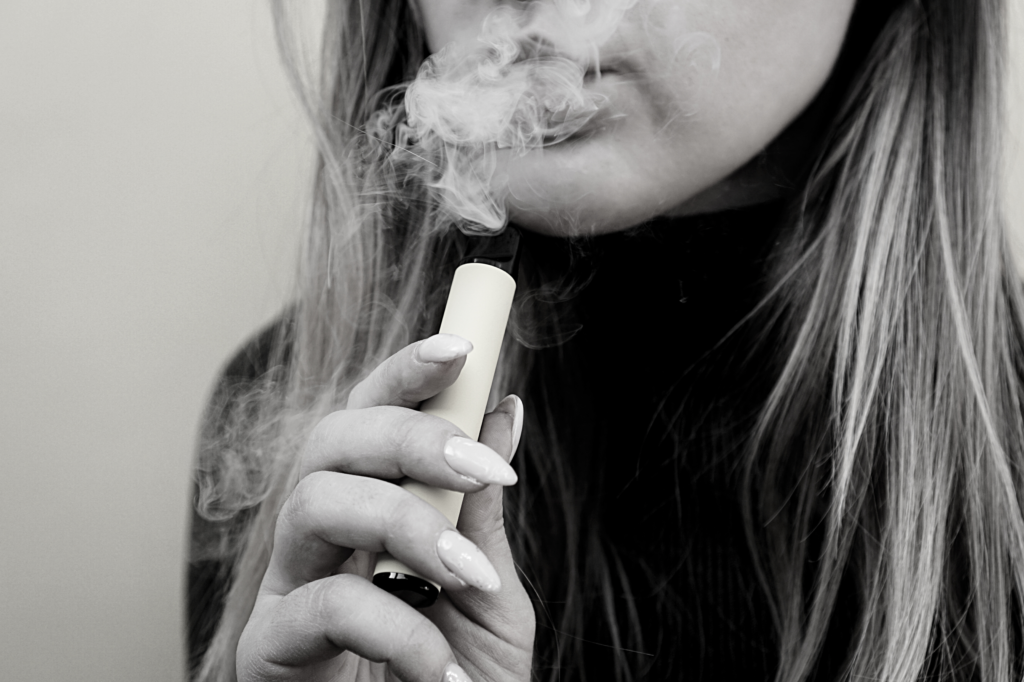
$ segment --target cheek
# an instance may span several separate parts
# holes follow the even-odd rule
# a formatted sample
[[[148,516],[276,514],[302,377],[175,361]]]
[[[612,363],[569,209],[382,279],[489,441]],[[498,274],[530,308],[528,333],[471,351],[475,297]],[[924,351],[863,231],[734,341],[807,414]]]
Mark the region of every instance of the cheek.
[[[765,146],[808,105],[824,84],[839,53],[855,0],[784,0],[754,2],[733,0],[706,4],[703,12],[692,12],[694,21],[702,24],[706,32],[718,39],[720,50],[720,66],[714,78],[707,79],[694,93],[699,103],[694,115],[719,136],[730,133],[745,141],[744,145]]]
[[[678,203],[690,198],[695,188],[704,190],[743,166],[777,137],[813,99],[824,84],[839,53],[855,0],[793,0],[781,1],[717,0],[703,3],[687,3],[685,18],[674,2],[673,14],[680,22],[677,34],[685,38],[659,45],[659,53],[650,52],[651,77],[643,92],[648,113],[645,131],[637,130],[635,152],[651,154],[653,170],[648,180],[662,184],[662,193]],[[641,131],[658,139],[657,145],[643,145],[639,140]],[[664,17],[661,26],[672,24]]]

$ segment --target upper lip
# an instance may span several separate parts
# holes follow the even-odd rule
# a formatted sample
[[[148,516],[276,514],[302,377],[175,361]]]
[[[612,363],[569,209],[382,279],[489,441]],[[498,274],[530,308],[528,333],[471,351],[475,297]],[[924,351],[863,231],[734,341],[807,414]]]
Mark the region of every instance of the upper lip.
[[[624,59],[615,55],[607,55],[602,57],[600,54],[581,59],[559,49],[549,41],[544,39],[531,38],[521,41],[515,63],[539,58],[552,57],[560,57],[577,63],[584,70],[584,79],[593,79],[599,74],[621,73],[629,70]]]
[[[588,59],[582,64],[585,73],[584,78],[589,79],[594,78],[600,73],[601,75],[608,74],[620,74],[629,72],[631,69],[628,58],[617,54],[606,54],[604,55],[598,55],[596,59]]]
[[[615,66],[608,64],[601,64],[597,65],[592,65],[587,67],[584,74],[584,79],[591,79],[597,77],[599,73],[601,76],[614,73],[618,73],[620,71]]]

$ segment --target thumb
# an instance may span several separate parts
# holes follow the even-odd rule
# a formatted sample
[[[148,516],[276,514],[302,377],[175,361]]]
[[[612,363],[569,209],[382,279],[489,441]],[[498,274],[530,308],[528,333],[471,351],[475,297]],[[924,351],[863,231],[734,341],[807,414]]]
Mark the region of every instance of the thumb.
[[[428,617],[445,632],[460,635],[454,648],[465,657],[475,679],[531,679],[532,657],[536,625],[533,603],[519,578],[506,535],[503,519],[502,485],[491,485],[478,492],[465,495],[457,529],[484,552],[499,576],[501,587],[497,592],[469,589],[444,591],[437,605],[428,610]],[[483,421],[479,440],[509,461],[514,453],[523,424],[523,404],[517,396],[507,396]]]
[[[480,548],[489,559],[501,579],[501,589],[496,593],[473,590],[464,590],[447,593],[448,600],[464,613],[473,613],[475,622],[527,655],[529,662],[535,631],[535,620],[533,604],[520,581],[505,531],[503,516],[503,486],[491,485],[484,489],[465,496],[457,529]],[[518,445],[523,423],[523,404],[518,397],[511,395],[501,401],[494,411],[485,416],[479,440],[510,461]]]
[[[504,488],[498,485],[491,485],[478,492],[467,494],[464,499],[457,527],[459,531],[478,546],[488,557],[498,572],[503,585],[518,582],[504,529],[502,497]],[[478,440],[492,449],[508,461],[512,459],[519,442],[523,423],[523,403],[516,395],[509,395],[498,404],[493,411],[485,415]]]

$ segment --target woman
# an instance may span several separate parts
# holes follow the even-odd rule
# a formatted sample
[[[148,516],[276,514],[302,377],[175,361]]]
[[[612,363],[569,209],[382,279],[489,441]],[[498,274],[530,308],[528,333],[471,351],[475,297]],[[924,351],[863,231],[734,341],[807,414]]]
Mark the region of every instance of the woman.
[[[365,130],[391,87],[410,80],[428,52],[473,41],[496,3],[465,0],[330,2],[319,77],[301,82],[320,148],[317,193],[295,306],[233,363],[219,389],[200,451],[190,602],[198,680],[471,679],[742,679],[815,680],[1020,679],[1024,560],[1021,296],[997,208],[1003,8],[997,0],[858,1],[638,0],[599,49],[604,71],[585,85],[606,97],[603,124],[542,152],[505,160],[501,177],[512,221],[525,228],[518,299],[495,385],[503,396],[485,420],[479,447],[458,441],[457,429],[409,409],[455,380],[469,347],[457,337],[435,336],[446,285],[466,239],[438,229],[430,195],[414,187],[403,201],[380,201],[381,154],[366,148]],[[366,582],[370,553],[386,549],[445,588],[437,605],[419,612]],[[388,482],[403,475],[468,493],[458,530]],[[703,69],[677,41],[681,33],[710,35],[717,52]],[[280,35],[292,54],[303,55],[280,2]]]

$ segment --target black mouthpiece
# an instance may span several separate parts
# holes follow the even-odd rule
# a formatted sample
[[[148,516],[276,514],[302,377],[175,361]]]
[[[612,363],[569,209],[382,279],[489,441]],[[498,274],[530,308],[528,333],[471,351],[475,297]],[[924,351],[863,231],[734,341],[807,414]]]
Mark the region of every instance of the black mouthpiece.
[[[392,572],[375,574],[372,580],[373,584],[396,596],[414,608],[426,608],[433,605],[439,595],[439,590],[426,580],[415,576]]]
[[[506,272],[514,278],[517,274],[519,259],[519,249],[520,235],[518,229],[510,225],[505,228],[501,233],[495,236],[479,237],[474,237],[467,255],[461,263],[482,263],[496,267]]]

